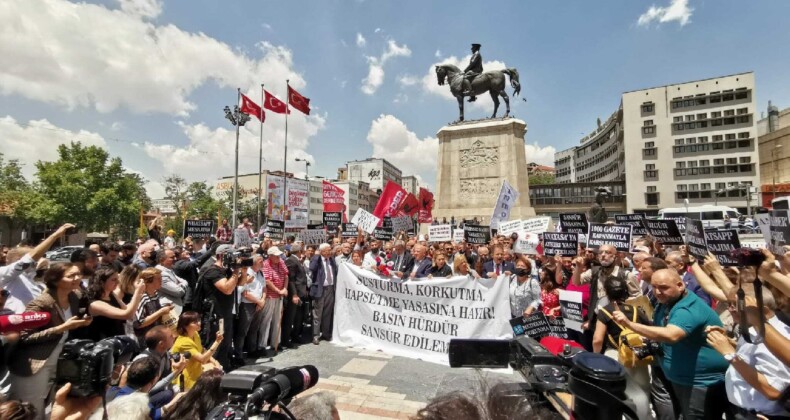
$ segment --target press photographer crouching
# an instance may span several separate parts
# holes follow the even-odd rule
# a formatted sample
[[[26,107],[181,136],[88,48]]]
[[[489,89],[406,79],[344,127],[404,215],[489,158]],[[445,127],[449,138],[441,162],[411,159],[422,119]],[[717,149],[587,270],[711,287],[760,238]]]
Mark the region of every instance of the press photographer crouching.
[[[724,382],[724,376],[729,364],[722,356],[707,344],[705,326],[722,327],[722,323],[716,313],[701,299],[693,293],[688,292],[682,279],[674,269],[661,269],[653,273],[651,277],[652,290],[659,304],[654,313],[653,326],[644,325],[633,321],[621,311],[615,311],[612,315],[613,320],[648,339],[661,343],[664,355],[660,359],[661,370],[671,384],[671,390],[685,419],[690,420],[710,418],[720,419],[726,412],[729,417],[729,405],[721,403],[727,398]]]

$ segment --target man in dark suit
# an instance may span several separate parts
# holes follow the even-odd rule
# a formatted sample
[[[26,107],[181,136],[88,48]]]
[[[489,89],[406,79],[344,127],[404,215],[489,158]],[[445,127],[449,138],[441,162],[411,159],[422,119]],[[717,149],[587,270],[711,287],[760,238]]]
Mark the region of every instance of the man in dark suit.
[[[427,248],[421,244],[416,244],[412,249],[413,262],[411,271],[405,272],[403,276],[404,279],[419,279],[428,277],[432,266],[433,265],[431,259],[427,258]]]
[[[484,272],[484,276],[490,278],[497,278],[502,274],[510,275],[515,272],[514,264],[511,262],[504,261],[504,248],[500,245],[495,245],[491,248],[492,260],[486,262],[483,266]]]
[[[319,246],[318,255],[314,256],[310,263],[310,268],[312,283],[309,293],[313,300],[313,307],[312,311],[313,319],[313,344],[318,345],[321,337],[331,342],[332,334],[332,327],[334,311],[335,291],[335,285],[338,269],[334,258],[332,258],[332,248],[328,243],[324,243]]]
[[[401,278],[406,278],[413,268],[414,262],[414,258],[406,249],[406,243],[402,240],[396,240],[393,247],[393,252],[389,260],[394,263],[391,271],[394,276]]]
[[[288,293],[285,303],[282,330],[282,340],[283,346],[290,348],[295,348],[297,343],[299,345],[303,330],[303,312],[301,308],[308,295],[307,286],[307,280],[306,267],[301,263],[302,247],[299,243],[291,245],[291,255],[285,261],[289,276],[288,287]]]

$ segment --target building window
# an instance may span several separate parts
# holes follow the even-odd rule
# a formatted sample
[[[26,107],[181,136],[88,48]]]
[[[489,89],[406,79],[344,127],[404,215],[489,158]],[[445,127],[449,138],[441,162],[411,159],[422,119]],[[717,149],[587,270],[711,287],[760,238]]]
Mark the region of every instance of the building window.
[[[655,132],[655,127],[653,126],[646,126],[642,128],[643,135],[644,134],[654,134]]]
[[[653,126],[653,120],[646,120],[643,122],[643,126],[647,127],[648,126]]]
[[[642,107],[642,112],[645,113],[649,113],[653,112],[654,108],[654,105],[651,103],[647,104],[643,104]]]
[[[708,141],[708,137],[706,136],[701,136],[703,137],[698,137],[698,142],[701,143],[707,143]]]
[[[645,204],[649,206],[657,206],[659,202],[659,193],[655,192],[649,192],[645,194]]]
[[[725,110],[724,112],[724,116],[734,116],[735,114],[735,110]]]
[[[678,123],[676,122],[681,122],[683,121],[683,117],[681,116],[676,116],[674,117],[673,118],[673,122]]]
[[[677,146],[681,146],[685,144],[685,140],[681,138],[679,139],[675,139],[675,145]]]
[[[701,183],[700,188],[702,190],[710,190],[710,183]]]
[[[685,168],[686,166],[686,162],[684,161],[679,161],[677,162],[676,163],[676,168]]]
[[[707,119],[707,113],[699,113],[701,114],[697,114],[696,117],[697,120],[702,120]]]
[[[746,99],[748,95],[746,91],[742,91],[740,92],[736,92],[735,95],[735,99]],[[742,88],[740,89],[744,89],[746,88]]]
[[[743,157],[740,157],[739,159],[739,163],[743,164],[747,163],[751,163],[751,157],[747,156]]]
[[[741,139],[747,139],[750,137],[750,133],[748,132],[742,132],[738,133],[738,138]]]
[[[687,186],[684,184],[678,184],[677,187],[677,191],[687,191]]]

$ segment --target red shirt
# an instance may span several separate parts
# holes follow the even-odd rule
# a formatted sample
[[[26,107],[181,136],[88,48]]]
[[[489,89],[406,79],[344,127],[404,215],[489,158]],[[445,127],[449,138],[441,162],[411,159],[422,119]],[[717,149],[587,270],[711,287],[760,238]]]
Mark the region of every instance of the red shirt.
[[[267,258],[263,263],[262,270],[265,278],[267,282],[272,282],[277,289],[282,289],[288,277],[288,270],[282,258],[279,258],[279,263],[273,266],[270,259]],[[267,286],[266,291],[266,298],[279,298],[283,297],[275,291],[270,289]]]
[[[231,240],[232,236],[232,230],[228,227],[221,226],[218,230],[216,234],[217,240],[223,242],[228,242]]]

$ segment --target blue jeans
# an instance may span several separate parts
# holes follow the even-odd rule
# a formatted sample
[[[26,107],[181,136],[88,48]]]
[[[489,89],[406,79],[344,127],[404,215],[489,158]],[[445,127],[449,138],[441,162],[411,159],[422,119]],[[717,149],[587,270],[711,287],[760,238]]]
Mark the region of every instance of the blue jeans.
[[[672,389],[679,403],[683,416],[685,420],[704,420],[711,419],[720,420],[724,414],[727,419],[733,419],[729,406],[724,381],[705,387],[688,386],[675,383],[672,383]]]

